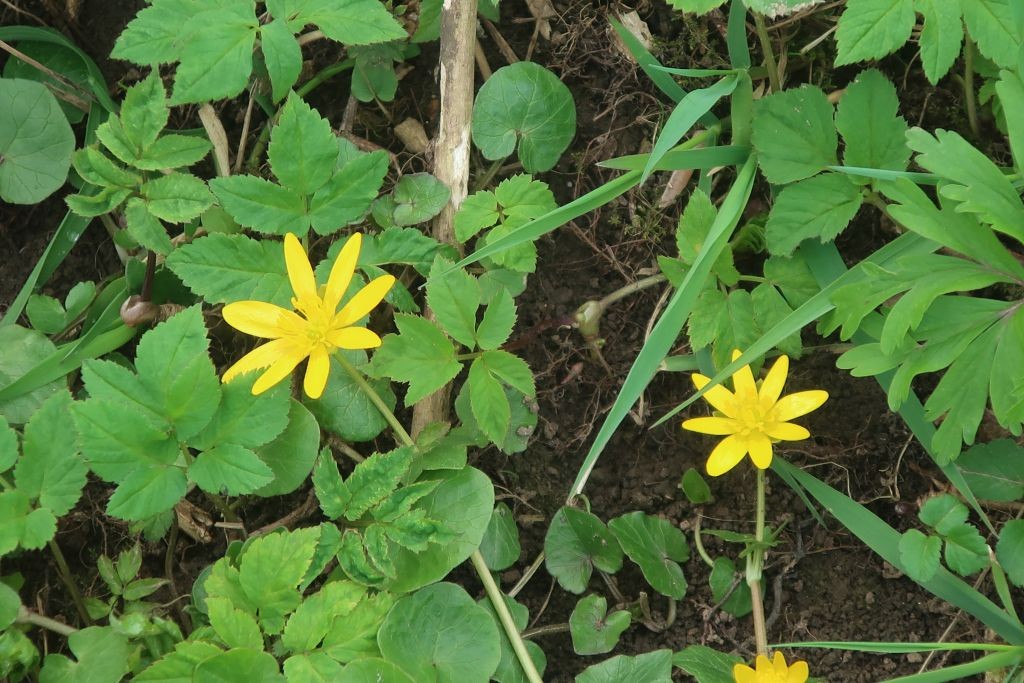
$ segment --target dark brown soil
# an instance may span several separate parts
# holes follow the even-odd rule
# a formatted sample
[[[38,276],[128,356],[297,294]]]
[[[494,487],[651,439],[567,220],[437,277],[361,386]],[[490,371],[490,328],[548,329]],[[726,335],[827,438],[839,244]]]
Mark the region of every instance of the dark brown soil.
[[[603,320],[604,354],[611,372],[595,361],[578,333],[549,323],[649,272],[657,254],[667,251],[681,204],[660,212],[653,207],[665,179],[656,176],[651,183],[541,240],[538,270],[520,304],[519,333],[535,335],[520,350],[537,375],[540,424],[527,452],[509,457],[488,449],[473,460],[493,477],[500,497],[514,509],[522,532],[522,561],[502,576],[505,588],[511,586],[541,550],[548,520],[563,503],[579,467],[640,346],[663,291],[651,289],[618,303]],[[766,611],[773,617],[769,641],[832,640],[982,640],[983,630],[889,568],[833,520],[823,528],[780,480],[769,477],[769,523],[788,522],[779,548],[768,557]],[[640,150],[666,116],[667,105],[642,74],[610,46],[606,3],[557,0],[552,41],[540,40],[531,48],[534,26],[521,2],[505,1],[500,29],[520,58],[528,55],[561,74],[576,96],[580,128],[575,143],[556,170],[543,176],[563,203],[615,176],[594,166],[595,161]],[[929,460],[897,417],[888,412],[883,394],[873,381],[853,379],[836,369],[828,350],[819,350],[794,363],[789,389],[827,388],[831,401],[805,421],[816,437],[782,454],[861,502],[901,530],[913,522],[917,499],[942,486]],[[686,467],[701,467],[712,441],[680,430],[678,419],[653,429],[649,425],[692,392],[685,374],[664,374],[654,379],[641,409],[621,426],[594,472],[586,491],[595,514],[606,520],[634,509],[662,516],[689,532],[702,515],[704,528],[752,530],[754,476],[742,467],[710,483],[716,501],[701,508],[688,504],[677,484]],[[695,555],[684,567],[690,587],[673,624],[661,633],[634,623],[614,653],[630,654],[701,643],[752,658],[751,619],[735,619],[713,608],[706,565]],[[132,541],[124,526],[103,516],[109,489],[94,481],[76,511],[62,522],[58,539],[86,593],[102,590],[94,569],[97,552],[113,555]],[[0,242],[8,255],[0,272],[0,311],[12,301],[64,214],[61,198],[33,207],[0,206]],[[139,0],[84,0],[76,22],[46,12],[47,3],[12,2],[70,34],[95,58],[112,84],[132,75],[127,65],[105,59],[116,35],[142,4]],[[720,65],[725,50],[718,17],[707,23],[682,18],[660,2],[641,1],[636,8],[654,32],[666,62],[685,67]],[[921,656],[883,656],[826,651],[802,651],[814,674],[836,682],[865,683],[919,670]],[[99,280],[120,270],[110,240],[96,221],[43,291],[61,296],[79,279]],[[432,50],[429,46],[415,62],[388,114],[394,123],[412,115],[431,127],[435,114]],[[35,607],[48,614],[74,614],[47,556],[25,556],[2,568],[25,572]],[[565,623],[575,603],[542,569],[519,596],[531,610],[531,626]],[[196,574],[224,552],[224,536],[205,546],[181,537],[174,558],[176,591],[187,593]],[[372,106],[362,106],[353,132],[395,152],[403,169],[426,170],[425,160],[408,156],[391,134],[389,119]],[[539,637],[548,657],[547,681],[566,681],[603,657],[576,657],[566,633]],[[905,114],[912,124],[953,127],[947,117],[959,111],[959,91],[939,89]],[[247,528],[258,528],[301,506],[308,493],[301,491],[286,499],[248,503],[242,509]],[[887,236],[870,215],[849,230],[841,246],[858,257],[877,247]],[[336,124],[345,105],[344,85],[317,93],[312,102]],[[637,569],[628,564],[615,580],[626,599],[636,598],[645,585]],[[146,573],[163,576],[164,543],[146,546]],[[493,69],[506,63],[488,38],[483,46]],[[736,554],[736,549],[704,536],[710,554]],[[0,4],[0,23],[32,23],[4,6]],[[806,65],[828,70],[828,56],[810,52]],[[664,598],[651,597],[655,617],[664,618]],[[884,66],[889,73],[903,74],[898,55]],[[481,592],[475,578],[462,572],[470,592]],[[841,86],[852,74],[826,72]],[[234,111],[222,114],[229,129],[237,125]],[[589,588],[608,594],[596,576]],[[48,647],[61,649],[59,639],[49,638]]]

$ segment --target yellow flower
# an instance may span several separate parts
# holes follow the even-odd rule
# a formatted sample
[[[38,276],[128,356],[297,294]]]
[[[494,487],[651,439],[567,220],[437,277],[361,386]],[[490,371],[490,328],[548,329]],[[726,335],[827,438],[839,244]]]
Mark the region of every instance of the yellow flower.
[[[223,374],[223,381],[228,382],[239,375],[258,369],[269,368],[253,383],[252,394],[260,394],[289,376],[298,364],[308,357],[303,386],[306,394],[315,399],[322,395],[329,373],[331,353],[337,349],[363,349],[379,347],[381,338],[370,329],[352,326],[378,305],[395,282],[391,274],[377,277],[352,297],[339,311],[338,306],[350,284],[355,270],[361,243],[361,235],[357,233],[351,236],[336,259],[322,294],[318,290],[311,264],[301,244],[294,234],[288,233],[284,240],[284,253],[289,280],[294,294],[292,301],[293,311],[266,302],[244,301],[227,304],[222,311],[223,319],[233,327],[250,335],[273,340],[246,354]]]
[[[758,655],[755,662],[756,670],[744,664],[736,664],[733,670],[735,683],[805,683],[810,675],[807,663],[803,661],[797,661],[788,667],[781,652],[776,652],[772,661],[763,655]]]
[[[801,392],[781,397],[788,370],[788,356],[782,355],[775,363],[758,389],[749,366],[743,366],[732,376],[734,393],[720,385],[709,389],[702,397],[717,410],[716,416],[688,419],[681,424],[684,429],[711,435],[728,435],[712,451],[705,467],[709,475],[718,476],[728,471],[740,462],[747,453],[758,468],[765,469],[770,466],[773,454],[772,443],[779,440],[794,441],[808,438],[811,434],[803,427],[788,421],[819,408],[828,398],[827,392],[819,390]],[[695,373],[691,378],[699,391],[711,381],[708,377]],[[742,353],[734,349],[732,359],[736,360]]]

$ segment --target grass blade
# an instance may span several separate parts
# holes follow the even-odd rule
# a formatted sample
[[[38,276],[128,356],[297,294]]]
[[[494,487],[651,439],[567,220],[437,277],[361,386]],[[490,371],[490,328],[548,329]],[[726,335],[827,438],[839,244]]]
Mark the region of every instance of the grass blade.
[[[750,153],[749,148],[740,146],[715,146],[706,148],[690,149],[678,149],[667,152],[655,165],[654,171],[667,170],[702,169],[724,166],[743,165]],[[642,170],[648,164],[651,154],[637,154],[619,157],[600,162],[598,165],[607,168],[619,170]]]
[[[572,486],[570,497],[581,493],[597,461],[616,430],[656,373],[680,333],[707,278],[711,269],[739,221],[750,195],[756,170],[756,163],[752,156],[741,169],[733,186],[725,198],[701,250],[680,287],[673,295],[634,362],[586,457]]]
[[[645,74],[649,77],[656,87],[675,102],[681,101],[686,94],[685,90],[666,73],[657,67],[663,67],[658,60],[649,52],[639,40],[618,21],[613,18],[609,18],[609,22]],[[718,120],[714,119],[707,122],[709,126]]]

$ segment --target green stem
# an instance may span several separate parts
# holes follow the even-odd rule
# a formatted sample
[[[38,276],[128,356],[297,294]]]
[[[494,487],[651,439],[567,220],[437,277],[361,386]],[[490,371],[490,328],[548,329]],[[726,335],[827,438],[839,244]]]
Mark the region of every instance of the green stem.
[[[764,54],[765,64],[768,74],[769,81],[772,92],[781,92],[782,89],[778,66],[764,20],[761,14],[754,12],[753,14],[755,22],[756,31]]]
[[[30,611],[22,605],[19,608],[19,612],[15,621],[17,623],[34,625],[54,632],[67,637],[78,631],[76,628],[40,614]]]
[[[80,617],[87,626],[92,624],[92,620],[89,615],[82,597],[77,587],[74,582],[70,569],[64,556],[55,539],[49,539],[48,545],[54,557],[58,567],[58,573],[61,579],[69,593]]]
[[[475,181],[473,189],[474,192],[479,191],[488,186],[499,171],[507,157],[503,157],[494,161],[479,178]]]
[[[544,683],[525,647],[525,643],[515,623],[506,603],[485,562],[478,549],[471,556],[471,560],[484,585],[486,591],[503,627],[526,677],[530,683]]]
[[[399,440],[406,446],[415,447],[415,442],[408,432],[380,396],[369,384],[361,372],[357,369],[341,354],[335,354],[335,357],[360,389],[370,400],[388,423]]]
[[[204,491],[206,496],[213,504],[221,514],[225,521],[235,523],[240,521],[240,519],[237,515],[220,495]]]
[[[701,527],[703,517],[699,513],[693,531],[694,545],[699,555],[706,564],[710,567],[714,568],[714,561],[707,552],[702,542]]]
[[[667,280],[666,276],[660,272],[646,277],[624,286],[607,295],[598,302],[602,311],[612,304],[633,294],[661,283]]]
[[[483,351],[477,351],[461,354],[456,354],[456,360],[460,362],[465,362],[474,360],[479,357],[483,355]]]
[[[964,84],[965,106],[969,124],[972,133],[976,138],[979,134],[979,126],[975,88],[974,53],[975,49],[974,42],[969,33],[965,32],[964,59]]]
[[[756,648],[757,654],[767,656],[768,652],[766,625],[761,588],[762,573],[764,557],[765,517],[765,470],[757,468],[757,485],[755,547],[748,557],[746,571],[746,579],[751,591]]]

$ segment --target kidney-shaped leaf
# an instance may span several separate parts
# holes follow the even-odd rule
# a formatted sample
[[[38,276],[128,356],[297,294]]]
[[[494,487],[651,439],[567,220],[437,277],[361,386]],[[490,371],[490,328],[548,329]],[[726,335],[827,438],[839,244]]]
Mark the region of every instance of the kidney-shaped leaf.
[[[474,105],[472,120],[472,138],[487,159],[495,160],[511,155],[519,142],[519,157],[525,170],[532,173],[550,170],[575,136],[576,114],[571,92],[554,74],[536,63],[520,62],[499,69],[480,89]]]
[[[621,548],[606,526],[595,516],[588,512],[567,506],[560,509],[553,518],[546,537],[544,546],[546,567],[564,589],[579,595],[585,591],[594,567],[612,574],[621,568],[623,556]]]
[[[0,199],[15,204],[31,204],[39,202],[61,187],[65,182],[75,144],[74,133],[56,99],[45,86],[38,82],[22,79],[0,79]]]
[[[623,515],[609,522],[609,527],[629,557],[640,566],[645,578],[653,588],[664,595],[680,600],[686,592],[687,583],[679,563],[688,560],[689,550],[682,532],[667,521],[638,511]]]

